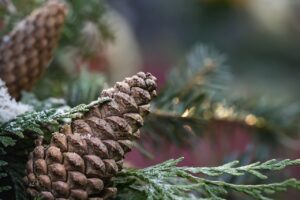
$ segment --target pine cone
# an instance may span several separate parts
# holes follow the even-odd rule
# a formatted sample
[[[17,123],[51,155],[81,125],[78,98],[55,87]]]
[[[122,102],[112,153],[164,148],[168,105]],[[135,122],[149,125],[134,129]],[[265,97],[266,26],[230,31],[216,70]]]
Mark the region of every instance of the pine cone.
[[[52,57],[53,51],[58,42],[60,30],[61,30],[64,23],[64,19],[66,14],[66,8],[65,4],[55,1],[50,1],[42,7],[36,10],[22,21],[7,35],[3,37],[0,46],[0,77],[6,84],[11,95],[12,96],[18,99],[22,90],[30,90],[34,84],[38,79],[49,63]]]
[[[50,145],[44,147],[38,139],[36,147],[29,157],[26,171],[27,175],[24,179],[27,184],[27,191],[32,197],[41,196],[47,200],[57,199],[98,200],[113,198],[115,197],[117,190],[112,184],[112,179],[122,168],[124,155],[131,150],[133,140],[139,138],[139,129],[143,124],[143,117],[149,113],[149,103],[156,94],[156,78],[151,75],[141,72],[131,78],[127,78],[122,82],[118,82],[112,89],[104,90],[99,97],[109,97],[113,100],[105,104],[99,106],[95,106],[80,119],[73,120],[71,124],[64,127],[60,133],[54,133]]]

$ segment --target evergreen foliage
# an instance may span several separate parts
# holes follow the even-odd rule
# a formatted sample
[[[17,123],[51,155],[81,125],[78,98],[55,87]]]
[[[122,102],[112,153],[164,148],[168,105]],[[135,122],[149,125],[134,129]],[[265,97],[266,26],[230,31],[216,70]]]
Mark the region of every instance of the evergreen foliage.
[[[0,178],[7,177],[9,181],[3,181],[3,183],[11,182],[14,188],[15,199],[25,199],[22,177],[24,176],[25,165],[27,158],[27,153],[33,146],[33,138],[37,137],[38,135],[48,137],[47,132],[48,134],[58,130],[60,124],[64,123],[65,120],[80,117],[81,113],[88,111],[92,107],[111,100],[108,98],[102,98],[87,104],[81,104],[73,108],[66,107],[66,106],[56,108],[48,108],[50,107],[56,105],[53,98],[42,103],[35,100],[38,109],[42,111],[31,112],[23,114],[8,122],[0,124],[0,150],[1,154],[0,161]],[[0,190],[3,192],[12,188],[10,185],[1,185]],[[56,125],[50,132],[44,127],[48,125]],[[44,110],[40,106],[43,106],[50,109]],[[14,146],[18,143],[17,147]]]
[[[107,87],[106,78],[102,75],[104,74],[94,73],[89,72],[85,69],[83,69],[78,76],[77,76],[72,80],[68,83],[67,83],[64,94],[64,98],[69,106],[75,106],[81,104],[86,104],[92,101],[98,97],[101,91]]]
[[[74,63],[70,64],[70,59],[66,58],[62,52],[70,51],[81,58],[92,55],[100,48],[101,40],[109,40],[113,37],[104,19],[105,5],[102,0],[89,0],[88,2],[80,0],[67,0],[70,13],[68,17],[56,59],[52,65],[61,66],[61,70],[53,70],[36,89],[37,96],[62,96],[66,99],[49,98],[41,102],[32,94],[28,93],[23,95],[22,103],[17,103],[9,97],[5,91],[4,85],[0,80],[0,116],[3,112],[3,105],[11,105],[17,112],[8,113],[14,115],[7,120],[0,120],[0,195],[12,189],[16,200],[25,199],[22,179],[28,154],[32,147],[33,139],[40,135],[46,136],[58,129],[60,125],[68,122],[72,118],[76,118],[94,106],[109,101],[108,97],[92,101],[106,85],[104,77],[98,74],[92,74],[84,71],[77,77],[70,76],[68,72],[74,70]],[[232,75],[226,61],[225,57],[212,48],[208,48],[202,45],[197,45],[182,64],[174,69],[168,78],[168,82],[155,101],[151,115],[145,121],[146,125],[145,129],[155,141],[161,141],[162,137],[179,145],[188,143],[190,138],[200,135],[207,124],[216,120],[224,120],[241,123],[254,128],[257,133],[269,132],[268,137],[277,139],[277,143],[284,142],[288,134],[294,137],[298,136],[300,120],[300,107],[298,103],[288,106],[282,104],[273,106],[268,101],[253,99],[229,98],[227,94]],[[274,193],[293,188],[300,190],[300,181],[291,178],[281,182],[270,183],[264,172],[282,170],[286,167],[300,164],[300,160],[272,160],[240,166],[237,160],[218,167],[177,167],[184,158],[180,158],[143,169],[125,169],[117,176],[115,183],[119,190],[119,199],[147,199],[151,200],[170,199],[225,199],[233,191],[257,199],[271,199]],[[5,34],[18,21],[44,1],[32,0],[27,1],[15,0],[11,6],[15,5],[16,11],[11,8],[6,10],[1,8],[0,14],[7,28],[0,34]],[[224,179],[224,175],[237,177],[250,175],[259,180],[267,182],[260,184],[236,184]],[[139,144],[134,144],[143,151]],[[96,45],[91,48],[91,44]],[[257,134],[259,139],[261,134]]]
[[[240,163],[237,160],[218,167],[180,167],[176,166],[184,159],[180,158],[176,160],[172,159],[160,164],[143,169],[128,169],[121,172],[117,178],[116,183],[121,190],[119,193],[119,198],[124,199],[128,198],[133,199],[145,199],[150,200],[171,199],[225,199],[229,191],[234,191],[251,197],[255,199],[260,199],[262,200],[271,199],[269,196],[277,192],[285,191],[289,188],[293,188],[300,189],[300,181],[294,179],[290,179],[277,183],[270,183],[255,185],[244,185],[227,183],[221,180],[214,180],[203,178],[197,175],[202,174],[213,177],[217,177],[225,174],[229,174],[235,176],[242,176],[248,173],[260,179],[267,179],[268,177],[261,172],[267,170],[274,171],[281,170],[288,166],[296,165],[300,165],[300,160],[291,160],[287,159],[282,161],[270,160],[262,163],[258,162],[249,165],[241,166],[236,166]]]
[[[178,67],[175,67],[171,72],[166,85],[158,97],[154,102],[153,111],[146,122],[146,129],[153,140],[159,142],[161,136],[178,145],[183,145],[189,143],[189,137],[200,135],[203,131],[211,122],[220,120],[239,123],[255,129],[258,141],[262,141],[265,132],[269,133],[273,139],[268,141],[275,141],[277,145],[283,142],[288,136],[297,137],[300,130],[300,106],[298,102],[291,103],[293,104],[273,102],[262,97],[250,98],[246,99],[237,96],[233,96],[229,86],[232,82],[232,75],[229,67],[226,63],[225,57],[212,48],[209,48],[203,45],[196,45],[192,51],[187,56],[184,63]],[[159,126],[162,122],[165,126]]]
[[[97,55],[97,53],[101,52],[105,43],[113,41],[114,38],[105,19],[106,9],[106,4],[104,0],[89,0],[89,2],[78,0],[65,0],[68,7],[68,13],[61,36],[59,45],[55,51],[55,56],[48,69],[45,76],[39,82],[34,89],[35,95],[40,99],[45,99],[51,96],[64,96],[68,94],[67,85],[77,78],[75,75],[79,68],[84,68],[83,65],[87,58]],[[48,0],[30,0],[26,1],[20,0],[14,0],[10,3],[16,8],[15,12],[10,12],[9,8],[5,9],[4,8],[0,9],[0,17],[1,15],[5,26],[1,32],[0,36],[2,36],[9,32],[12,28],[28,14],[36,8],[37,8]],[[49,88],[46,90],[43,88]],[[99,83],[100,78],[98,80]]]
[[[186,135],[200,134],[206,119],[211,118],[210,107],[212,102],[212,98],[219,94],[229,82],[231,76],[228,67],[225,63],[225,57],[215,50],[202,45],[198,45],[188,54],[184,63],[172,71],[165,87],[158,98],[154,102],[154,110],[146,125],[150,133],[166,135],[168,139],[174,142],[180,144],[180,141],[183,141],[187,139]],[[164,127],[159,126],[158,121],[163,122]]]
[[[81,41],[82,35],[82,30],[87,22],[91,22],[96,26],[100,33],[103,39],[113,39],[112,35],[104,19],[103,19],[105,11],[105,4],[103,0],[90,0],[88,4],[84,1],[78,0],[66,0],[65,2],[67,3],[69,12],[70,13],[67,19],[64,32],[62,36],[62,40],[61,47],[71,46],[75,46],[73,41]],[[5,30],[1,32],[2,36],[7,32],[12,29],[15,24],[22,19],[33,10],[38,7],[42,4],[48,0],[30,0],[26,1],[18,0],[12,0],[14,1],[7,0],[11,3],[5,8],[3,5],[1,11],[0,9],[1,18],[4,19],[5,26]],[[80,44],[84,46],[78,46],[78,50],[79,49],[86,45],[82,43]],[[15,7],[14,12],[11,12],[11,7]],[[80,45],[78,42],[76,45]]]
[[[22,115],[17,117],[13,120],[9,122],[3,124],[0,129],[1,133],[12,133],[17,135],[21,137],[23,137],[23,132],[25,131],[29,131],[43,135],[43,130],[41,129],[41,125],[52,124],[58,123],[58,121],[70,118],[75,118],[80,116],[80,113],[88,111],[90,108],[96,105],[109,101],[109,98],[103,98],[92,102],[88,105],[82,104],[68,110],[58,109],[52,108],[54,109],[45,110],[37,112],[33,112]]]

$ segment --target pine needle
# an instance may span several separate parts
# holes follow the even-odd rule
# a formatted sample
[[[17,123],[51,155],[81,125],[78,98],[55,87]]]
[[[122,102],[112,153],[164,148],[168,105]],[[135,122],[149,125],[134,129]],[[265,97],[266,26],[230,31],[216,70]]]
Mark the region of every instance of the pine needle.
[[[167,84],[158,97],[153,101],[153,111],[148,118],[145,125],[146,129],[148,129],[154,139],[158,136],[164,136],[176,144],[185,144],[188,139],[187,135],[191,137],[194,133],[198,134],[202,132],[203,124],[205,124],[204,112],[208,114],[207,104],[210,104],[212,96],[223,94],[222,91],[228,86],[231,76],[229,68],[225,62],[226,60],[224,56],[214,49],[201,45],[196,45],[188,55],[182,65],[173,69],[170,73]],[[164,124],[163,128],[159,124]]]

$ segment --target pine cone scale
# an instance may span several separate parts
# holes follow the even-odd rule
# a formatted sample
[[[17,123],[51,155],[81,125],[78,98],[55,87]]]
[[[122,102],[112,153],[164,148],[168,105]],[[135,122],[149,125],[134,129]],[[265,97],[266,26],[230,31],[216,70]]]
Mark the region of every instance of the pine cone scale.
[[[99,106],[95,106],[80,119],[73,120],[71,124],[64,127],[60,133],[54,133],[51,142],[48,146],[43,146],[40,141],[37,141],[37,145],[29,159],[27,166],[27,175],[25,179],[27,183],[28,190],[28,194],[34,197],[38,195],[42,195],[44,199],[105,199],[114,198],[117,192],[116,188],[112,187],[112,179],[122,168],[125,154],[130,151],[133,145],[133,141],[139,137],[139,129],[143,124],[143,118],[149,111],[149,103],[155,95],[155,79],[151,74],[139,73],[139,74],[116,84],[113,88],[106,90],[101,93],[100,97],[105,97],[109,96],[112,100],[108,103]]]
[[[53,50],[57,45],[60,34],[66,13],[66,8],[64,4],[58,1],[49,1],[42,7],[32,12],[29,16],[19,23],[17,25],[9,34],[3,37],[0,46],[0,77],[6,84],[11,95],[16,98],[19,98],[22,90],[29,90],[37,80],[46,68],[52,58]]]

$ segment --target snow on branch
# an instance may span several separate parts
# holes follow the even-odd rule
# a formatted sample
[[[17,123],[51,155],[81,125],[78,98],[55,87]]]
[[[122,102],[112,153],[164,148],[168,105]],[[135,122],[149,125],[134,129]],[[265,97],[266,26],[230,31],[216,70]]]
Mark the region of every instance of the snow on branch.
[[[32,106],[16,102],[16,100],[11,97],[8,92],[8,90],[3,80],[0,79],[0,123],[4,123],[9,121],[26,112],[31,111],[33,110]]]

